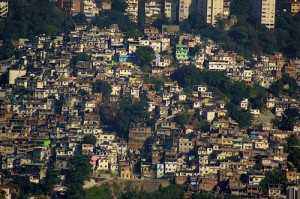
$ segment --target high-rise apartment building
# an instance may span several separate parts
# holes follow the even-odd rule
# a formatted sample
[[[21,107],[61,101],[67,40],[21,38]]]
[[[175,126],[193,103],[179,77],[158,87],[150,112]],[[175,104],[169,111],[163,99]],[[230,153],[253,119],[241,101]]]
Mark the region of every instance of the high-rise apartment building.
[[[69,14],[70,14],[71,4],[71,0],[57,0],[56,3],[57,7],[64,12],[68,13]]]
[[[58,9],[59,7],[62,11],[67,13],[73,16],[77,15],[77,14],[81,13],[85,14],[88,19],[90,19],[99,13],[99,11],[107,10],[111,10],[111,8],[112,0],[57,0],[56,2]]]
[[[7,17],[8,11],[8,2],[2,1],[4,2],[0,2],[0,18],[4,18]]]
[[[298,2],[295,0],[287,0],[283,2],[283,7],[284,11],[285,11],[291,14],[292,15],[293,15],[297,14],[300,10],[300,4],[299,0]]]
[[[89,19],[93,18],[98,12],[100,10],[96,8],[96,5],[94,0],[82,0],[81,3],[81,8],[80,6],[81,10],[80,9],[81,13],[85,14],[85,16]]]
[[[97,9],[98,7],[98,11],[107,11],[111,10],[112,2],[112,0],[95,0],[95,4]]]
[[[146,0],[145,5],[145,20],[146,24],[150,24],[156,19],[160,16],[162,15],[163,9],[163,1],[161,0]]]
[[[80,13],[81,11],[81,0],[71,0],[71,11],[70,11],[72,16],[74,16]]]
[[[188,19],[190,13],[191,13],[197,10],[197,0],[179,0],[178,9],[179,9],[178,16],[179,22],[184,20],[187,19]]]
[[[78,15],[76,14],[80,13],[81,5],[81,0],[57,0],[56,3],[58,8],[62,10],[64,12],[73,16]]]
[[[223,14],[225,18],[226,16],[226,18],[230,16],[230,0],[224,0],[223,5],[224,3],[223,8]]]
[[[172,14],[172,0],[165,0],[164,9],[164,13],[165,17],[169,20],[171,20]]]
[[[213,26],[216,24],[218,17],[222,18],[223,16],[224,18],[224,0],[199,0],[198,10],[199,8],[201,13],[203,18],[204,18],[205,23],[209,24]]]
[[[126,2],[128,6],[126,10],[127,15],[128,15],[130,20],[137,23],[138,21],[138,7],[139,5],[138,0],[125,0],[125,2]]]
[[[286,190],[286,198],[289,199],[300,199],[300,187],[296,186],[288,186]]]
[[[178,1],[176,0],[165,0],[164,9],[164,14],[167,19],[172,22],[176,22],[177,20],[178,3]]]
[[[259,18],[262,25],[264,25],[269,29],[273,29],[275,26],[275,14],[276,4],[276,0],[249,0],[249,1],[251,5],[251,14],[254,16]]]

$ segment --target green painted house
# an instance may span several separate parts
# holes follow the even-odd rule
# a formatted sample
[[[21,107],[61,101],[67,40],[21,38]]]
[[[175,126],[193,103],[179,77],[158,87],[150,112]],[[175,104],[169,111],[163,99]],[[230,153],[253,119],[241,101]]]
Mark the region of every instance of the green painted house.
[[[177,44],[176,47],[176,59],[179,61],[185,61],[189,59],[189,47],[187,45],[183,45]]]

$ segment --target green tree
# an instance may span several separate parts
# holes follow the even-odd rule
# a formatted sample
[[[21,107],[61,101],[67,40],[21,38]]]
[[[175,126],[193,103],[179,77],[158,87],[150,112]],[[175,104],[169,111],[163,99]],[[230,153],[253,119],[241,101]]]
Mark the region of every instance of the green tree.
[[[118,0],[113,0],[112,3],[112,9],[115,10],[119,11],[120,12],[125,12],[125,11],[128,6],[124,1]]]
[[[72,59],[72,65],[75,66],[76,66],[79,61],[89,61],[91,60],[89,55],[88,55],[85,53],[80,53],[78,54],[74,57]]]
[[[90,134],[86,134],[88,135],[84,135],[83,139],[82,144],[90,144],[95,145],[97,141],[97,139],[94,135]]]
[[[89,95],[88,94],[88,92],[87,91],[83,89],[79,89],[77,93],[83,96]]]
[[[146,0],[138,0],[138,6],[139,4],[138,11],[138,28],[139,26],[141,31],[142,30],[145,28],[145,17],[146,19],[145,12],[145,4]]]
[[[0,47],[0,60],[2,60],[10,58],[14,55],[14,47],[10,41],[6,41],[8,42],[5,42],[3,46]]]
[[[192,120],[192,125],[195,130],[199,131],[201,128],[201,123],[197,120],[199,119],[195,118]]]
[[[290,96],[294,96],[299,90],[299,88],[298,84],[297,84],[295,79],[286,75],[283,75],[283,76],[280,80],[276,81],[270,85],[269,90],[274,96],[278,96],[280,93],[284,93],[290,95]],[[287,86],[287,88],[284,87]]]
[[[241,174],[239,180],[244,184],[248,183],[249,176],[246,174]]]
[[[281,123],[281,120],[277,118],[275,118],[271,120],[272,125],[279,127]]]
[[[137,36],[142,34],[139,31],[137,24],[133,23],[129,18],[128,15],[124,15],[124,11],[120,11],[122,8],[121,4],[118,4],[121,6],[118,8],[116,8],[109,11],[105,11],[101,12],[93,19],[92,24],[101,28],[103,28],[111,26],[113,24],[118,24],[121,30],[122,31],[131,36],[133,35]],[[113,5],[111,6],[116,5],[117,7],[118,2],[117,0],[117,2],[113,2]],[[119,10],[115,10],[118,9],[120,9]]]
[[[200,121],[201,127],[200,125],[200,130],[205,133],[209,132],[210,128],[210,123],[206,121]]]
[[[2,190],[0,190],[0,199],[6,199],[6,192]]]
[[[281,91],[283,90],[283,86],[284,86],[282,82],[283,81],[277,81],[273,83],[272,83],[269,88],[269,90],[274,96],[278,96],[280,92]]]
[[[9,72],[8,71],[6,72],[1,75],[0,76],[0,85],[4,87],[6,85],[8,85],[9,81]]]
[[[176,184],[174,185],[170,185],[166,187],[159,190],[156,198],[173,199],[179,199],[184,198],[184,186],[180,185],[176,185]]]
[[[126,36],[130,38],[136,38],[142,35],[142,33],[137,29],[131,29],[126,32]]]
[[[217,159],[217,157],[218,153],[215,151],[213,151],[213,152],[209,154],[208,161],[211,161],[213,159]]]
[[[231,14],[241,17],[245,18],[244,19],[248,17],[248,14],[250,10],[250,6],[248,1],[246,0],[232,0],[231,3],[230,10]]]
[[[286,141],[287,141],[287,152],[289,153],[288,156],[288,161],[292,162],[296,169],[300,170],[300,149],[297,147],[300,145],[300,141],[298,140],[296,135],[294,134],[289,137],[288,137]]]
[[[143,83],[149,84],[153,84],[155,85],[155,89],[156,91],[160,91],[164,83],[165,82],[161,79],[155,78],[157,77],[149,76],[151,77],[144,76],[143,79]]]
[[[119,105],[115,105],[111,104],[110,105],[102,106],[100,112],[101,122],[105,125],[112,130],[118,132],[119,136],[126,137],[128,136],[128,132],[130,127],[130,125],[138,123],[145,124],[149,126],[154,123],[155,123],[155,117],[151,118],[148,109],[149,109],[149,105],[147,100],[143,98],[138,101],[134,101],[133,99],[127,98],[122,98],[122,99]]]
[[[241,128],[244,128],[250,126],[252,122],[253,117],[250,113],[249,111],[243,110],[238,109],[237,106],[234,105],[230,103],[227,106],[228,111],[233,119],[236,120]]]
[[[29,181],[29,177],[25,176],[18,176],[13,179],[13,180],[10,184],[10,186],[15,187],[20,190],[19,195],[24,196],[24,197],[28,195],[29,194],[41,194],[42,190],[39,184],[36,184]]]
[[[272,183],[276,184],[277,183],[282,183],[280,184],[286,183],[286,176],[285,171],[279,170],[275,170],[273,171],[267,171],[265,174],[265,178],[261,181],[260,185],[262,188],[263,193],[266,194],[268,189],[268,184],[272,184]]]
[[[177,114],[174,118],[174,121],[180,125],[181,125],[181,126],[190,124],[192,121],[192,119],[190,115],[189,115],[185,112]]]
[[[169,23],[169,22],[165,15],[164,14],[162,15],[157,17],[157,19],[152,22],[151,26],[155,27],[159,29],[161,32],[162,25],[168,25]]]
[[[140,46],[135,52],[135,54],[136,64],[141,67],[142,70],[147,70],[151,63],[151,61],[155,59],[155,54],[154,50],[150,47],[146,46]]]
[[[267,100],[268,92],[265,88],[259,85],[256,84],[252,87],[248,87],[249,89],[249,94],[250,100],[252,107],[252,108],[256,108],[262,110],[264,107],[265,109],[265,104]]]
[[[263,168],[263,166],[261,162],[257,160],[255,164],[252,168],[254,170],[262,170]]]
[[[296,123],[299,118],[300,114],[299,115],[299,110],[295,108],[290,108],[285,110],[283,116],[282,115],[282,120],[279,127],[282,130],[293,130],[293,126],[294,127]]]
[[[120,198],[123,199],[147,199],[145,198],[152,199],[156,198],[173,199],[180,199],[184,198],[184,188],[186,188],[182,185],[173,184],[163,188],[160,188],[156,191],[150,193],[133,191],[131,190],[127,191],[124,193],[122,193]]]
[[[291,135],[291,136],[287,138],[287,142],[288,148],[289,150],[291,146],[299,146],[300,144],[300,143],[295,134]]]
[[[73,26],[73,21],[71,17],[66,15],[56,8],[55,4],[49,1],[41,0],[12,0],[8,2],[9,8],[8,17],[0,21],[0,39],[5,41],[18,39],[19,38],[26,38],[31,36],[35,36],[41,34],[51,35],[51,34],[65,31],[70,30]]]
[[[120,111],[115,119],[112,123],[112,124],[116,130],[120,133],[120,136],[127,137],[130,126],[132,124],[140,123],[149,124],[150,120],[150,115],[148,111],[149,106],[148,102],[144,99],[139,100],[141,101],[135,102],[130,99],[123,99],[122,103],[121,101]]]
[[[300,149],[296,148],[291,150],[290,149],[288,157],[288,161],[292,162],[296,169],[297,167],[297,170],[300,170]]]
[[[179,85],[183,87],[187,93],[191,93],[191,91],[195,89],[196,85],[200,84],[204,84],[208,86],[209,90],[213,92],[214,96],[220,99],[224,99],[225,98],[230,99],[233,104],[238,105],[243,98],[249,98],[252,105],[252,107],[262,109],[264,106],[267,96],[268,92],[263,88],[261,86],[255,85],[251,87],[246,86],[244,83],[232,81],[226,74],[222,72],[212,71],[202,71],[198,69],[193,65],[189,65],[187,66],[183,66],[174,71],[174,72],[171,76],[172,79],[178,81]],[[244,116],[249,116],[251,119],[251,115],[246,111],[235,111],[235,117],[239,118],[243,121]]]
[[[59,176],[61,173],[61,171],[60,170],[56,170],[48,169],[46,174],[44,186],[44,191],[46,194],[53,195],[53,189],[55,185],[58,185],[62,183],[61,177],[60,179]]]
[[[66,186],[67,184],[67,194],[68,198],[79,198],[81,195],[83,191],[83,187],[84,181],[89,180],[92,172],[92,166],[90,163],[90,158],[89,156],[81,155],[77,155],[75,156],[70,158],[67,165]]]
[[[119,114],[120,110],[119,106],[116,104],[112,104],[106,104],[101,106],[100,109],[100,120],[103,125],[111,126],[116,119],[116,118]]]
[[[293,16],[286,12],[283,12],[281,8],[277,8],[276,19],[276,26],[274,30],[269,30],[261,24],[258,18],[254,17],[250,14],[251,11],[249,2],[246,0],[232,0],[230,3],[230,12],[232,16],[236,17],[237,21],[234,25],[231,25],[229,31],[224,31],[224,27],[231,23],[226,19],[218,20],[214,28],[205,24],[201,16],[195,12],[190,14],[188,19],[182,23],[181,28],[182,31],[196,33],[200,33],[204,36],[219,42],[223,49],[237,52],[247,58],[251,58],[252,54],[260,55],[264,53],[271,54],[274,52],[281,52],[288,57],[295,57],[300,55],[300,48],[299,50],[300,41],[299,37],[295,37],[300,30],[299,24],[300,20],[300,13]]]
[[[235,155],[228,158],[228,159],[234,162],[239,162],[240,160],[239,156],[237,155]]]
[[[202,191],[199,192],[201,193],[194,193],[191,197],[191,199],[218,199],[218,198],[214,196],[207,193],[205,193]]]
[[[89,189],[85,191],[82,197],[79,198],[82,199],[113,199],[112,190],[111,192],[110,185],[108,183],[104,183],[106,184],[103,184],[99,187],[94,187]]]
[[[198,46],[196,46],[193,48],[189,48],[189,56],[193,57],[199,53],[201,49],[200,46],[196,45]]]
[[[177,81],[181,87],[183,87],[187,92],[191,92],[195,87],[196,85],[204,82],[203,77],[200,75],[201,71],[197,69],[194,65],[185,65],[175,70],[174,73],[172,73],[171,77],[172,79]]]
[[[250,100],[252,107],[252,108],[262,110],[265,106],[265,102],[263,98],[261,97],[254,97],[256,98],[251,98]]]
[[[92,88],[93,93],[102,93],[102,98],[104,102],[108,102],[110,97],[111,92],[112,90],[111,91],[111,86],[108,82],[100,80],[97,80],[93,85],[93,90]]]
[[[77,25],[87,24],[88,23],[87,18],[85,15],[86,14],[80,13],[78,14],[73,17],[74,21]]]
[[[205,25],[203,18],[199,12],[193,12],[189,15],[188,19],[190,20],[188,20],[189,24],[186,25],[186,28],[191,28],[192,31],[198,30],[204,27]],[[189,32],[189,30],[186,31]]]
[[[240,197],[239,196],[231,195],[227,195],[223,198],[226,199],[239,199]]]
[[[232,81],[224,72],[212,71],[202,71],[193,65],[185,65],[175,70],[171,77],[172,79],[178,81],[179,85],[183,87],[187,93],[191,93],[192,90],[195,89],[196,85],[201,84],[206,84],[209,88],[211,90],[220,97],[224,98],[225,97],[229,98],[235,104],[239,104],[243,98],[249,98],[251,89],[244,84],[244,83]]]

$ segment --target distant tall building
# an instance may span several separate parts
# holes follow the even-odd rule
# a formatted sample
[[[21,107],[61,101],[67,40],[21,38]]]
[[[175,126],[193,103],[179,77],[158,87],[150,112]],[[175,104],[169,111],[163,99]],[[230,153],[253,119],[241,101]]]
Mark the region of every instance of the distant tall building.
[[[288,186],[286,192],[286,198],[289,199],[300,199],[300,187],[296,186]]]
[[[128,6],[126,10],[127,15],[128,15],[130,20],[134,22],[138,22],[138,7],[139,5],[138,0],[125,0],[125,2],[126,2]]]
[[[178,16],[179,22],[184,21],[182,20],[188,19],[190,13],[195,12],[193,11],[197,11],[197,0],[179,0],[178,9],[179,9]]]
[[[292,15],[293,15],[297,14],[300,10],[300,2],[298,2],[295,0],[288,0],[283,2],[283,7],[284,11],[288,12]]]
[[[178,1],[176,0],[165,0],[164,9],[164,14],[167,19],[168,20],[172,22],[176,22],[177,20],[177,15],[178,5]]]
[[[145,22],[146,24],[150,24],[156,19],[160,16],[162,15],[163,7],[163,1],[161,0],[146,0],[145,5]]]
[[[0,2],[0,19],[3,18],[7,17],[8,11],[8,2],[4,1],[2,2]]]
[[[56,3],[57,7],[63,11],[71,15],[72,16],[74,16],[80,13],[81,13],[85,14],[87,18],[91,18],[97,14],[99,13],[99,11],[111,10],[111,8],[112,0],[57,0]]]
[[[276,0],[249,0],[251,7],[251,14],[254,16],[259,18],[262,25],[264,25],[269,29],[274,29],[275,25],[275,14],[276,4]]]
[[[100,10],[104,11],[111,10],[112,2],[112,0],[97,0],[95,1],[96,3],[96,7],[100,8]]]
[[[96,4],[94,0],[83,0],[81,1],[80,12],[84,14],[85,14],[85,16],[89,19],[93,18],[99,11],[99,9],[97,9]]]
[[[224,12],[224,0],[199,0],[199,4],[198,6],[202,15],[202,16],[204,19],[205,23],[209,24],[213,26],[216,24],[218,17],[222,18],[223,16],[224,18],[224,14],[228,14],[229,16],[229,13]]]
[[[60,9],[64,12],[73,16],[78,15],[76,14],[80,13],[81,9],[81,0],[57,0],[56,3],[58,8]]]
[[[223,10],[223,14],[225,18],[226,16],[226,18],[230,16],[230,0],[224,0],[223,5],[224,3]]]
[[[56,5],[59,9],[63,10],[64,2],[63,0],[58,0],[56,1]]]
[[[172,11],[171,13],[172,5],[172,0],[165,0],[164,9],[164,14],[167,19],[171,21]]]
[[[81,5],[81,0],[71,0],[71,4],[70,13],[73,17],[74,16],[80,13],[81,11],[81,7],[82,3]]]

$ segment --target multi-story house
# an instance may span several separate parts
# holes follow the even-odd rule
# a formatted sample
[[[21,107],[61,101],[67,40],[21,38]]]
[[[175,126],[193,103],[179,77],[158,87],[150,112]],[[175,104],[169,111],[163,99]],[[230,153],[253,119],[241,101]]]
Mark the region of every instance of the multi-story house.
[[[146,0],[145,3],[145,16],[146,16],[145,20],[146,24],[150,24],[158,17],[162,15],[163,9],[163,1],[161,0]]]
[[[197,10],[197,1],[195,0],[179,0],[178,7],[178,18],[179,22],[184,21],[182,20],[188,19],[190,13],[191,13]]]
[[[7,17],[8,11],[8,2],[4,1],[0,2],[0,19],[3,18]]]
[[[81,3],[81,13],[82,13],[89,19],[93,18],[98,12],[97,13],[98,9],[96,7],[95,0],[82,0]]]
[[[180,61],[183,61],[188,60],[189,56],[189,47],[186,45],[181,45],[177,44],[176,47],[176,59]]]
[[[256,17],[259,17],[260,21],[261,24],[266,26],[267,29],[274,29],[275,25],[275,19],[276,5],[276,1],[274,0],[251,0],[250,2],[249,0],[251,7],[251,14]]]
[[[224,14],[224,0],[202,0],[204,1],[200,1],[200,5],[202,13],[202,15],[206,23],[213,26],[215,25],[218,19],[219,18],[223,18]]]
[[[151,136],[151,128],[147,127],[139,126],[134,127],[130,128],[129,133],[129,135],[128,148],[132,149],[136,149],[143,148],[144,146],[144,144],[147,138]]]
[[[175,0],[171,0],[171,2],[169,1],[170,0],[166,0],[165,3],[165,15],[167,18],[168,19],[172,22],[177,22],[178,20],[178,7],[179,1]],[[171,8],[170,10],[168,9]],[[169,4],[171,3],[171,5]],[[167,12],[166,10],[167,8]]]
[[[128,7],[126,9],[126,13],[129,17],[130,20],[137,23],[138,19],[138,11],[139,1],[137,0],[126,0],[125,2],[127,3]]]

